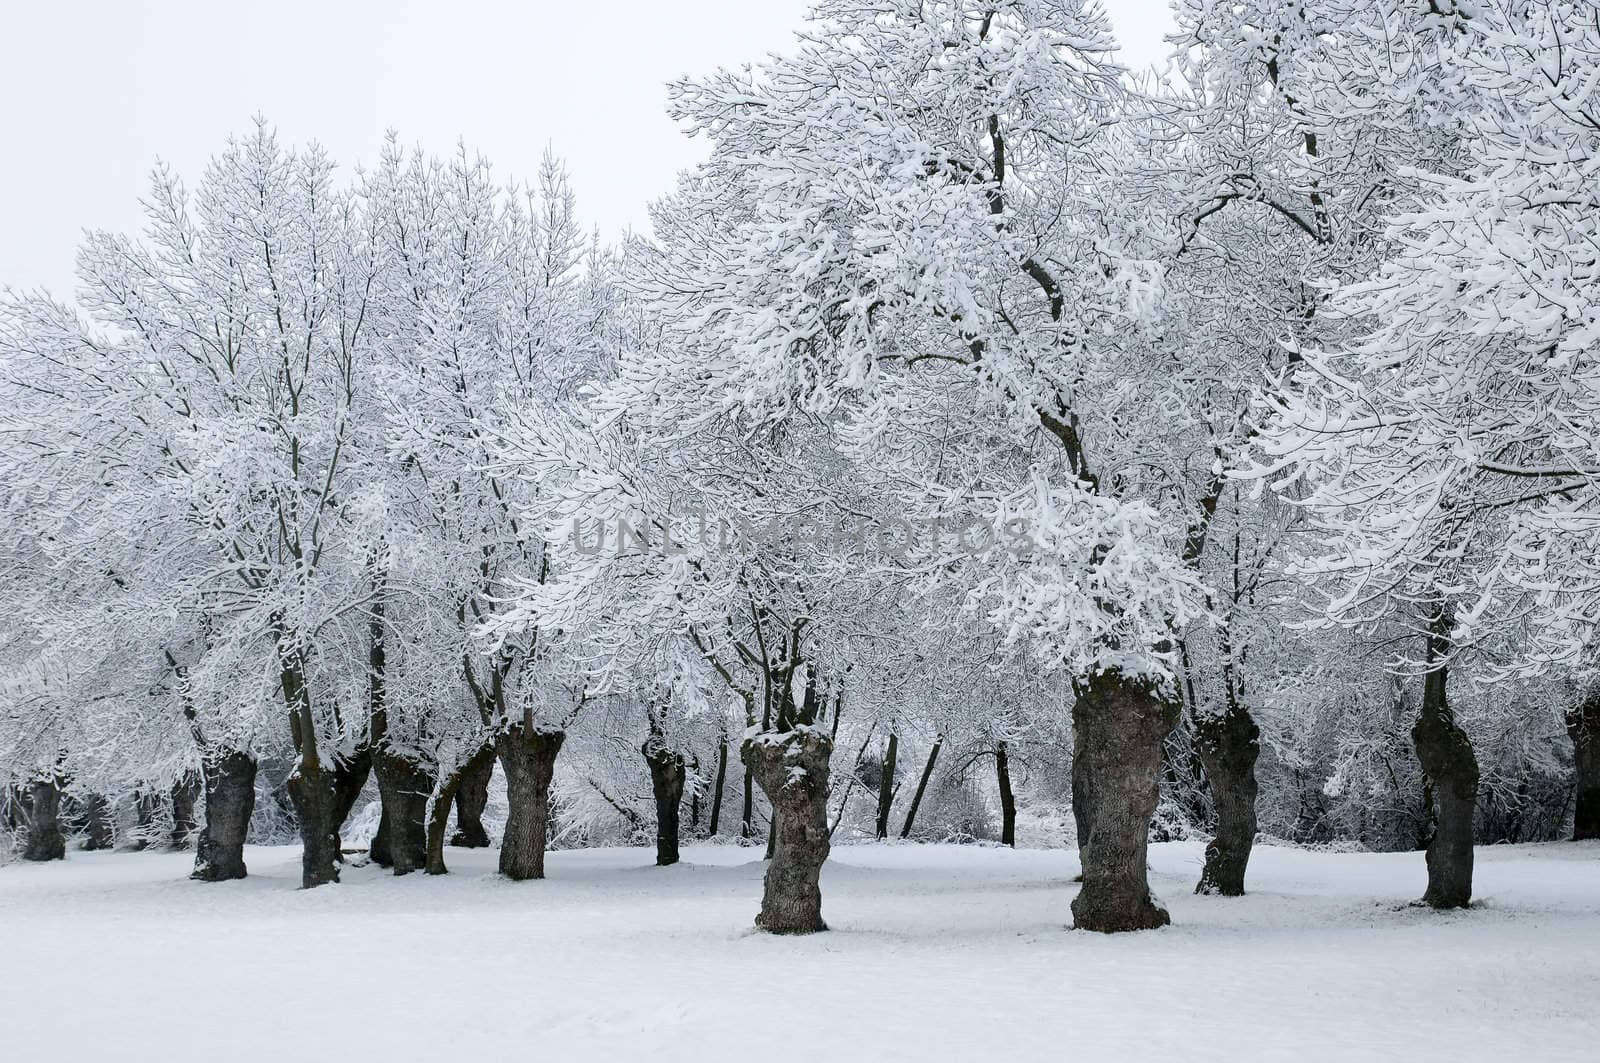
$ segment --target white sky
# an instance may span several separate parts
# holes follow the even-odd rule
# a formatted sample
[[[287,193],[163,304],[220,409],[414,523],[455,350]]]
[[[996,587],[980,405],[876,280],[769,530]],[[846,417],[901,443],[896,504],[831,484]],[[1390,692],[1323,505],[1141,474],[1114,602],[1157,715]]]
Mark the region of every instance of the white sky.
[[[193,184],[230,132],[244,130],[255,113],[266,114],[286,144],[319,140],[343,167],[374,158],[386,129],[396,128],[406,144],[445,154],[461,139],[493,161],[501,178],[532,176],[547,142],[568,162],[583,219],[609,236],[647,224],[646,204],[671,186],[674,173],[702,158],[703,146],[684,137],[663,111],[665,81],[786,50],[808,0],[385,0],[6,0],[0,7],[0,285],[71,292],[74,253],[84,228],[137,229],[147,170],[159,156]],[[1171,21],[1166,0],[1106,0],[1130,66],[1157,62]]]

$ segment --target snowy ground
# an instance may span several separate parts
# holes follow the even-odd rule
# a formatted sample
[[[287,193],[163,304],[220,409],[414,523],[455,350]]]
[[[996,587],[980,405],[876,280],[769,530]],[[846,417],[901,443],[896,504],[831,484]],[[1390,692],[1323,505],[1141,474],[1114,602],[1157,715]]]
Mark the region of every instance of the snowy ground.
[[[251,848],[248,881],[210,886],[186,881],[188,855],[72,852],[65,864],[0,867],[0,1059],[163,1060],[191,1059],[208,1042],[232,1060],[332,1059],[723,1060],[1088,1060],[1103,1059],[1572,1060],[1600,1058],[1600,845],[1570,844],[1479,849],[1476,910],[1445,915],[1403,906],[1422,891],[1421,855],[1330,854],[1258,847],[1246,899],[1192,897],[1200,848],[1187,842],[1154,847],[1155,881],[1177,924],[1161,932],[1105,937],[1065,930],[1077,859],[1070,852],[911,845],[838,846],[824,874],[825,912],[834,933],[783,939],[751,932],[763,866],[748,849],[691,845],[680,867],[655,869],[648,849],[552,853],[547,881],[517,884],[493,876],[494,853],[451,851],[452,876],[393,878],[372,867],[346,869],[342,886],[299,892],[296,848]]]

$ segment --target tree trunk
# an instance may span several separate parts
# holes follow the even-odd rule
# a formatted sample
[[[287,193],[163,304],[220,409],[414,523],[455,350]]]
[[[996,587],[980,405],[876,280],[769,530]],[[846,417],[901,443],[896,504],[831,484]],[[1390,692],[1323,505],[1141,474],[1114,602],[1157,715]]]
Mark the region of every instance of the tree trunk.
[[[452,773],[441,781],[438,791],[433,796],[428,812],[426,873],[432,875],[440,875],[449,873],[444,859],[445,838],[451,808],[464,781],[467,777],[491,772],[496,750],[494,744],[486,744]]]
[[[1085,722],[1090,709],[1081,696],[1075,699],[1072,711],[1073,727],[1073,754],[1071,768],[1071,797],[1076,839],[1080,857],[1080,873],[1075,881],[1083,882],[1082,870],[1089,865],[1089,849],[1094,818],[1094,789],[1090,771],[1090,758],[1088,748],[1089,728]]]
[[[922,773],[904,822],[900,837],[904,839],[909,837],[914,825],[914,821],[932,774],[945,737],[941,734],[936,738]]]
[[[244,878],[248,872],[242,854],[255,800],[256,759],[242,751],[227,751],[202,755],[202,771],[205,799],[205,821],[199,835],[194,869],[190,877],[195,880],[213,882]]]
[[[512,880],[540,879],[544,877],[545,850],[549,824],[549,791],[556,759],[565,737],[563,731],[530,729],[523,722],[508,726],[496,739],[496,748],[506,780],[509,810],[499,860],[499,872]]]
[[[771,802],[775,828],[773,857],[765,873],[763,899],[755,926],[774,933],[805,933],[826,930],[821,911],[820,872],[830,850],[827,819],[828,777],[832,743],[822,731],[808,726],[785,732],[764,734],[744,742],[741,752],[747,775],[753,777]]]
[[[666,748],[660,737],[653,734],[642,746],[641,750],[649,769],[656,810],[656,866],[669,866],[679,861],[679,831],[680,808],[685,782],[685,764],[683,756]]]
[[[171,792],[174,821],[168,847],[174,851],[187,849],[193,844],[192,839],[197,826],[196,806],[200,792],[200,779],[197,773],[187,770],[175,783]]]
[[[1577,706],[1566,713],[1566,726],[1574,748],[1575,785],[1574,840],[1600,839],[1600,688],[1596,688]]]
[[[702,810],[703,782],[703,777],[700,772],[700,765],[697,756],[688,766],[689,776],[695,780],[695,785],[691,787],[690,816],[689,833],[692,838],[704,837],[700,832],[700,823]]]
[[[449,841],[450,846],[468,848],[488,847],[491,843],[482,821],[494,768],[494,757],[491,749],[488,755],[480,755],[470,759],[455,795],[456,829]]]
[[[103,794],[90,794],[85,802],[87,838],[83,847],[85,851],[102,851],[112,849],[115,843],[111,803]]]
[[[898,735],[892,732],[889,736],[880,774],[877,804],[876,835],[877,840],[886,840],[889,834],[889,822],[893,799],[898,746]]]
[[[350,756],[337,758],[330,776],[335,797],[333,829],[335,837],[335,859],[340,859],[342,841],[340,834],[364,788],[372,770],[373,754],[370,742],[362,742]]]
[[[400,875],[423,869],[427,862],[427,806],[434,787],[433,774],[419,761],[396,751],[386,740],[373,757],[373,769],[377,779],[381,806],[380,832],[383,836],[382,846],[375,837],[371,852],[372,860]]]
[[[342,821],[338,813],[342,802],[332,773],[325,771],[301,757],[287,781],[287,791],[296,813],[303,847],[302,860],[302,888],[311,888],[339,881],[340,844],[339,833]]]
[[[1217,814],[1216,834],[1206,849],[1205,864],[1195,893],[1240,896],[1245,892],[1245,876],[1257,828],[1256,802],[1258,787],[1254,769],[1259,752],[1259,730],[1244,705],[1232,704],[1216,715],[1196,715],[1194,723],[1195,750],[1206,773]]]
[[[1159,798],[1164,741],[1178,720],[1178,707],[1159,697],[1145,685],[1114,672],[1096,675],[1085,686],[1073,709],[1075,736],[1074,790],[1083,789],[1088,844],[1080,837],[1083,885],[1072,905],[1075,927],[1099,932],[1120,932],[1161,927],[1171,922],[1168,913],[1150,894],[1146,864],[1149,829]]]
[[[1001,844],[1015,848],[1016,804],[1011,782],[1007,743],[1002,740],[997,742],[995,752],[998,787],[1002,816]]]
[[[23,856],[25,860],[38,862],[65,859],[65,838],[60,821],[61,789],[58,779],[52,776],[44,779],[36,779],[29,784],[28,828]]]
[[[340,764],[336,754],[332,769],[326,766],[313,712],[313,703],[302,653],[286,646],[279,636],[280,688],[289,716],[291,738],[297,753],[296,764],[284,786],[296,813],[298,830],[302,840],[302,888],[311,888],[339,881],[340,843],[339,830],[361,786],[350,787],[356,765]],[[370,769],[370,749],[365,766]]]
[[[160,813],[162,798],[158,791],[140,789],[135,796],[136,821],[131,848],[140,852],[149,846],[156,832],[156,820]]]
[[[743,785],[740,836],[747,839],[755,837],[753,822],[754,808],[753,777],[747,769],[744,774]]]
[[[707,833],[708,837],[716,837],[719,831],[726,773],[728,762],[728,746],[727,737],[724,733],[719,740],[717,767],[710,816]]]
[[[1473,821],[1479,778],[1478,765],[1468,737],[1456,723],[1447,698],[1448,656],[1451,621],[1443,610],[1432,619],[1428,640],[1428,672],[1425,676],[1421,711],[1412,731],[1413,742],[1431,793],[1436,829],[1426,851],[1428,882],[1422,903],[1439,909],[1465,907],[1470,903],[1473,866]]]
[[[369,844],[368,854],[371,862],[382,868],[390,868],[394,867],[389,836],[389,821],[382,808],[380,794],[380,812],[378,826]]]

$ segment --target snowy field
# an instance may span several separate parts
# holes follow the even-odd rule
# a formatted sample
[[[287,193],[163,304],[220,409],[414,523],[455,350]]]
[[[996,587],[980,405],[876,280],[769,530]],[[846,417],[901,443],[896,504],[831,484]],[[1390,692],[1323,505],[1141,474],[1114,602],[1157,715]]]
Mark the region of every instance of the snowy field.
[[[1446,915],[1404,906],[1424,886],[1421,854],[1329,854],[1259,846],[1251,865],[1252,895],[1238,900],[1193,897],[1201,848],[1184,842],[1153,847],[1154,883],[1173,911],[1173,928],[1109,938],[1066,930],[1077,857],[1068,851],[908,845],[838,846],[824,873],[825,911],[834,933],[783,939],[751,932],[763,866],[750,849],[691,845],[681,866],[656,869],[646,848],[553,852],[547,881],[515,884],[494,876],[494,852],[451,850],[452,876],[395,878],[374,867],[347,868],[338,887],[298,891],[298,848],[250,848],[248,881],[211,886],[187,882],[188,854],[71,853],[66,863],[0,867],[0,1035],[8,1060],[178,1060],[222,1042],[231,1061],[309,1058],[604,1060],[1052,1059],[1583,1060],[1600,1053],[1600,844],[1480,848],[1477,910]]]

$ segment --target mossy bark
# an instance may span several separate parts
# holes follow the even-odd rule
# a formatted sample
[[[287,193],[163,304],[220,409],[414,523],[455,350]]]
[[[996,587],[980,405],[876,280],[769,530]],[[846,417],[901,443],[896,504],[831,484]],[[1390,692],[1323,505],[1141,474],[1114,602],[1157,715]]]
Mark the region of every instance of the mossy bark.
[[[1075,927],[1100,932],[1123,932],[1161,927],[1171,922],[1167,911],[1151,896],[1146,869],[1149,828],[1158,802],[1165,739],[1178,720],[1178,707],[1142,682],[1113,672],[1099,674],[1083,685],[1073,713],[1075,733],[1074,791],[1085,790],[1086,838],[1079,837],[1084,884],[1072,904]]]
[[[755,926],[775,934],[808,933],[827,930],[821,911],[820,871],[830,851],[827,817],[827,802],[832,741],[821,729],[803,725],[787,732],[762,734],[746,741],[741,750],[743,764],[772,804],[775,828],[773,854],[765,875],[762,904]]]

